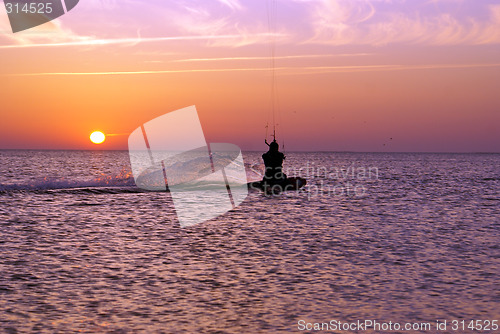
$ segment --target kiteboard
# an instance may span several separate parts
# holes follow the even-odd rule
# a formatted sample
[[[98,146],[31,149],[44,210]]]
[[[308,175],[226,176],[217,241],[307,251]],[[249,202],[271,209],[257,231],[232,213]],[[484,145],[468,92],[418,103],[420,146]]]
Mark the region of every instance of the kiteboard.
[[[296,191],[304,187],[307,183],[306,179],[299,177],[290,177],[280,182],[274,183],[270,183],[262,181],[250,182],[248,185],[249,190],[259,190],[265,192],[265,193],[278,194],[285,191]]]

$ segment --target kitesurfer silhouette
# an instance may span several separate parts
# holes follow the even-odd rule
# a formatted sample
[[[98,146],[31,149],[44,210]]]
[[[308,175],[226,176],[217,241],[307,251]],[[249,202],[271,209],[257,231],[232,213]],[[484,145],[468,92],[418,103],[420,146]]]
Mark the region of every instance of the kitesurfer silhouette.
[[[264,153],[262,156],[265,166],[265,174],[263,180],[266,183],[270,185],[276,184],[285,181],[287,177],[282,170],[283,166],[283,162],[286,157],[282,152],[279,152],[279,145],[276,141],[276,138],[269,144],[266,139],[265,142],[269,147],[268,152]]]

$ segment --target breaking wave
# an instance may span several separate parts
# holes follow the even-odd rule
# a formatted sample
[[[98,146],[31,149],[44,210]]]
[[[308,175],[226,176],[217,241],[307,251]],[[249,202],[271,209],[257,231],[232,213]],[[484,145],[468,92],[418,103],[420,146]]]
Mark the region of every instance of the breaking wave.
[[[137,187],[131,173],[122,172],[114,176],[102,174],[101,176],[87,180],[63,178],[50,178],[36,179],[29,182],[6,184],[0,184],[0,193],[28,192],[39,193],[51,193],[55,192],[70,193],[80,192],[97,193],[125,193],[129,192],[136,193],[145,191]]]

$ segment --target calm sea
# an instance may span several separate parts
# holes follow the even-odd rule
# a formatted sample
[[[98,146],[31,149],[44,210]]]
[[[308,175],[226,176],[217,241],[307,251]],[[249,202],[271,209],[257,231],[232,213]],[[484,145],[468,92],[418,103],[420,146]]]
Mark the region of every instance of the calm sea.
[[[288,153],[286,163],[289,175],[301,175],[309,180],[303,191],[268,197],[252,191],[241,206],[214,220],[186,228],[179,227],[169,193],[142,191],[135,187],[126,152],[50,151],[0,151],[0,333],[301,333],[315,324],[331,325],[370,320],[386,326],[393,324],[432,324],[432,330],[415,328],[410,331],[381,329],[375,332],[409,332],[436,333],[436,320],[447,321],[447,332],[473,333],[486,332],[467,327],[471,320],[500,322],[500,154],[428,154]],[[258,179],[262,169],[259,153],[245,153],[245,159],[249,180]],[[372,332],[358,328],[340,331],[332,326],[323,332]],[[462,319],[466,327],[453,331],[452,325],[462,326]],[[499,332],[490,322],[490,333]]]

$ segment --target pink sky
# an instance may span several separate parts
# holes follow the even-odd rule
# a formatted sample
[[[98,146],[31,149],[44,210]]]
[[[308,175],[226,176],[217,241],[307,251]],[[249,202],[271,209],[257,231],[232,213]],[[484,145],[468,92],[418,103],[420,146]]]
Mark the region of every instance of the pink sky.
[[[0,6],[0,116],[0,148],[81,149],[97,148],[87,140],[91,131],[98,129],[111,134],[128,134],[141,124],[170,111],[191,105],[197,106],[206,137],[211,142],[231,142],[247,149],[264,150],[265,126],[271,111],[270,41],[275,40],[279,135],[290,150],[500,152],[500,5],[498,1],[450,0],[408,1],[400,0],[277,0],[276,28],[270,29],[268,19],[270,0],[217,0],[181,1],[83,0],[71,12],[52,22],[20,33],[12,34],[4,7]],[[108,137],[100,149],[127,149],[127,135]]]

